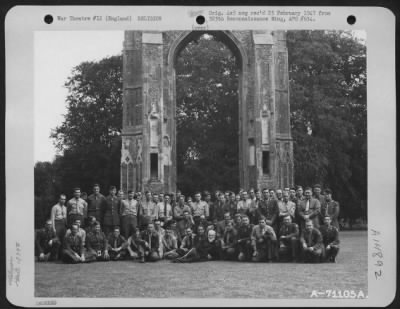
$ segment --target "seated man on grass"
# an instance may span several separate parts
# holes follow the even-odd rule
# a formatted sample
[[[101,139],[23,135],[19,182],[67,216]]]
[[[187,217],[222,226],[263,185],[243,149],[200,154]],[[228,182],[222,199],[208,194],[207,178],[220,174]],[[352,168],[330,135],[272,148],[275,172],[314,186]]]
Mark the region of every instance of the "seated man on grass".
[[[54,230],[53,225],[51,220],[47,220],[45,227],[39,230],[36,235],[36,246],[38,257],[38,262],[44,262],[58,260],[58,254],[61,243]]]

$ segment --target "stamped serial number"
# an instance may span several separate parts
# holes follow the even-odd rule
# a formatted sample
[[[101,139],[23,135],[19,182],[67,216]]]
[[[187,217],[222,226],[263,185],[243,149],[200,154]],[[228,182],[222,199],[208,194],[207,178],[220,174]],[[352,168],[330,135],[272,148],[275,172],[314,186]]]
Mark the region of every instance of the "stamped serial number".
[[[330,289],[322,291],[313,290],[310,296],[310,298],[328,298],[347,299],[363,299],[369,297],[365,295],[365,293],[361,290],[357,291],[353,290],[339,290]]]

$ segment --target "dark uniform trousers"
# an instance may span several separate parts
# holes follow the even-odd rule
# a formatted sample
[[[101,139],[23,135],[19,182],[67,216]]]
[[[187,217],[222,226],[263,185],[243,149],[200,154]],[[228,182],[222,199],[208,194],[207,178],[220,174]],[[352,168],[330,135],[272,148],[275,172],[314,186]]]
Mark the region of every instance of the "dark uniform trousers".
[[[85,258],[87,262],[98,261],[105,261],[107,260],[104,255],[105,250],[108,248],[108,242],[106,237],[104,233],[103,232],[95,233],[97,232],[92,232],[87,235],[86,240],[87,249]]]
[[[58,260],[59,250],[61,244],[54,231],[52,230],[47,230],[43,228],[36,233],[36,250],[37,256],[40,256],[40,253],[44,253],[45,257],[44,256],[44,261]],[[49,243],[50,240],[52,240],[52,244],[50,246]]]
[[[269,261],[273,259],[277,260],[278,259],[277,246],[277,240],[272,237],[269,235],[264,235],[264,239],[262,243],[256,243],[256,247],[259,254],[251,259],[255,262],[268,261]]]
[[[62,259],[64,263],[79,263],[80,259],[76,256],[77,253],[79,257],[81,257],[84,251],[83,246],[83,241],[81,237],[77,235],[73,236],[75,235],[70,234],[69,236],[64,238],[64,247],[62,253]]]
[[[127,238],[133,234],[136,231],[137,227],[137,216],[133,215],[126,215],[121,217],[121,230],[124,237]]]
[[[154,232],[150,234],[147,230],[143,231],[141,236],[143,240],[147,242],[148,246],[148,247],[143,243],[141,244],[144,255],[145,260],[152,262],[154,262],[160,260],[160,256],[158,251],[159,247],[159,238],[158,233]]]
[[[324,254],[324,246],[322,242],[322,236],[319,230],[314,228],[310,231],[305,230],[300,240],[301,246],[301,250],[302,260],[307,263],[318,263],[322,261]],[[303,242],[308,246],[305,250],[303,246]],[[312,247],[315,249],[311,250],[308,248]]]
[[[339,251],[339,245],[340,243],[338,234],[339,234],[337,227],[331,226],[328,227],[324,225],[320,227],[320,231],[323,239],[324,249],[325,247],[324,254],[324,260],[327,261],[334,261]],[[330,248],[328,249],[327,247],[329,244]]]
[[[237,241],[237,235],[236,231],[225,231],[223,238],[223,241],[220,240],[216,240],[215,242],[218,249],[218,253],[219,259],[226,260],[235,260],[238,258]]]
[[[251,241],[251,235],[254,225],[250,224],[246,226],[243,225],[238,228],[238,235],[237,248],[239,253],[238,257],[239,261],[246,261],[251,259],[252,253],[253,251]]]
[[[110,258],[110,260],[116,261],[117,260],[122,260],[126,258],[128,254],[126,247],[127,247],[127,242],[125,238],[121,235],[117,237],[115,237],[112,233],[108,238],[108,251]],[[117,252],[112,249],[116,249],[118,248],[121,247],[121,251]]]
[[[299,229],[297,223],[292,223],[287,226],[282,224],[279,234],[279,240],[280,244],[279,251],[279,257],[280,261],[296,261],[298,257],[299,244]],[[285,238],[281,238],[281,236],[286,236]]]

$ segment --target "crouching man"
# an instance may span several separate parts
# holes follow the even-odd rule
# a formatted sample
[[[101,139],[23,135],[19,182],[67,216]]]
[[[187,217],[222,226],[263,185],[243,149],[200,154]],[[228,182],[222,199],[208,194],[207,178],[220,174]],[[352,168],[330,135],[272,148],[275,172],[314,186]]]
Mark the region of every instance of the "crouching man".
[[[101,227],[98,222],[94,224],[94,230],[86,236],[86,240],[87,252],[86,261],[109,261],[110,257],[108,251],[108,242],[105,234],[101,231]]]
[[[274,230],[271,226],[267,225],[265,217],[261,216],[259,220],[259,224],[253,227],[251,238],[254,251],[252,261],[257,262],[266,261],[271,262],[273,258],[277,259],[277,239]]]
[[[67,236],[64,237],[64,245],[62,253],[63,253],[62,258],[63,262],[68,263],[73,263],[73,264],[77,263],[86,262],[82,237],[78,233],[79,229],[78,225],[74,224],[71,227],[71,233]]]
[[[242,223],[239,228],[238,231],[238,238],[237,245],[239,253],[238,260],[241,261],[247,261],[251,259],[252,247],[251,240],[251,236],[253,228],[253,224],[250,224],[250,221],[248,216],[244,215],[243,217],[242,215]]]
[[[125,238],[121,235],[120,230],[121,229],[117,226],[113,228],[113,233],[109,235],[108,240],[108,252],[111,260],[115,261],[118,260],[122,260],[126,258],[127,254],[127,249],[128,244]]]
[[[61,245],[59,239],[56,234],[53,228],[52,220],[47,220],[45,227],[38,231],[36,237],[36,246],[38,257],[38,261],[42,262],[43,261],[49,261],[58,259],[58,254],[60,246]]]
[[[299,229],[297,224],[292,222],[292,218],[290,215],[286,215],[283,219],[283,223],[280,229],[279,236],[279,257],[281,261],[292,261],[297,262],[298,249],[299,245]]]
[[[325,256],[324,260],[326,261],[335,263],[336,261],[336,257],[339,251],[339,234],[338,230],[335,226],[331,225],[331,217],[328,215],[324,217],[324,224],[320,229],[321,234],[323,239],[323,243],[325,248]]]
[[[301,246],[302,252],[302,257],[303,261],[307,263],[311,262],[312,263],[316,263],[321,262],[323,255],[323,249],[324,249],[322,241],[322,235],[318,229],[314,228],[313,223],[310,219],[305,224],[305,229],[300,239]]]
[[[153,223],[149,223],[146,230],[143,231],[141,236],[144,241],[144,256],[142,256],[140,261],[143,262],[147,261],[154,262],[160,260],[159,251],[160,244],[159,239],[159,235],[155,230],[154,224]]]

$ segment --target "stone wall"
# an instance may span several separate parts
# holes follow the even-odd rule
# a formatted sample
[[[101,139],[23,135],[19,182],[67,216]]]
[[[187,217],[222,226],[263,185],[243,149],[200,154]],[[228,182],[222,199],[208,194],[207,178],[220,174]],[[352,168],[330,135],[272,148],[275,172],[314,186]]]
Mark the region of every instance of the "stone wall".
[[[194,38],[202,34],[198,32],[181,31],[148,32],[126,31],[125,35],[123,59],[123,89],[124,97],[121,163],[121,189],[167,191],[174,192],[176,188],[177,173],[176,168],[176,102],[175,59],[180,50]],[[285,31],[219,31],[210,33],[228,46],[239,60],[241,72],[239,82],[239,158],[240,184],[242,188],[257,187],[280,187],[293,185],[293,148],[290,130],[287,53]]]

